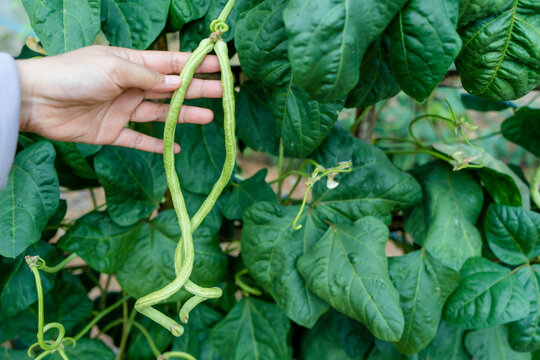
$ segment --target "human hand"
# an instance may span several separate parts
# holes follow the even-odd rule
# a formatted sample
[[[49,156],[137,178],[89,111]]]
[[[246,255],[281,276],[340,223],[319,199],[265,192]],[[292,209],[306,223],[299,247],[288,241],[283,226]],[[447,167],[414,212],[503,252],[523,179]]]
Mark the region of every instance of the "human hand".
[[[33,132],[53,140],[124,146],[157,153],[163,152],[163,141],[125,127],[128,122],[165,121],[169,105],[145,100],[170,98],[180,84],[179,74],[189,57],[189,53],[157,51],[141,51],[105,46],[91,46],[56,56],[17,61],[21,87],[21,105],[20,130]],[[193,79],[188,89],[186,98],[218,98],[222,96],[221,81]],[[178,122],[205,124],[213,119],[212,110],[188,106],[182,106]],[[196,72],[219,72],[219,64],[216,56],[207,56]],[[175,143],[175,153],[181,149]]]

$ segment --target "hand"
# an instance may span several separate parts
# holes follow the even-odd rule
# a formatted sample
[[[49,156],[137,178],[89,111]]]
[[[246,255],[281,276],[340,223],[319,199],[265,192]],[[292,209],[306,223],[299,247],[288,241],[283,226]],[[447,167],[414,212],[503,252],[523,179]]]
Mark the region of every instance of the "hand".
[[[17,61],[21,87],[21,107],[20,130],[33,132],[54,140],[99,144],[108,144],[129,147],[151,152],[163,153],[163,141],[124,127],[130,122],[165,121],[169,105],[145,100],[170,98],[180,84],[179,76],[166,74],[179,74],[189,57],[189,53],[159,51],[142,51],[102,46],[90,46],[57,56]],[[221,81],[192,79],[185,98],[218,98],[222,96]],[[211,110],[188,106],[182,106],[178,122],[205,124],[214,118]],[[220,67],[216,56],[208,56],[198,68],[197,72],[218,72]],[[175,143],[175,151],[179,152],[181,148]]]

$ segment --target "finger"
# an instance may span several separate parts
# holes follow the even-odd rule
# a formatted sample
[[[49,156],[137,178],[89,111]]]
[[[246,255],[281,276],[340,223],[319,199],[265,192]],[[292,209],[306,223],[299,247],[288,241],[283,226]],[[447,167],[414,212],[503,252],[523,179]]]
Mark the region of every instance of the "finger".
[[[120,60],[114,63],[113,67],[109,73],[112,79],[118,87],[126,89],[129,88],[136,88],[150,91],[161,92],[169,92],[176,89],[180,86],[180,77],[175,75],[164,75],[154,70],[132,62],[123,60]]]
[[[116,140],[111,144],[113,145],[127,147],[149,152],[158,153],[163,153],[163,141],[159,139],[143,134],[128,128],[124,128],[120,133]],[[174,152],[179,154],[180,150],[180,146],[175,143],[174,146]]]
[[[132,116],[130,121],[134,122],[165,121],[170,105],[166,104],[147,102],[142,102],[136,109]],[[213,120],[213,113],[211,110],[203,108],[191,106],[181,106],[178,118],[178,123],[207,124]]]
[[[222,92],[221,81],[217,80],[209,80],[193,79],[191,82],[186,95],[186,99],[203,98],[222,98]],[[150,100],[162,99],[166,99],[171,98],[173,93],[171,92],[146,91],[144,97],[144,98]]]
[[[193,79],[190,84],[187,91],[186,95],[186,99],[205,98],[222,98],[222,90],[221,81],[217,80],[209,80]]]
[[[111,51],[116,55],[121,57],[127,60],[150,68],[163,74],[179,74],[184,67],[192,53],[187,52],[165,51],[144,51],[113,47],[109,47],[109,51]],[[220,68],[217,56],[211,55],[207,55],[196,71],[198,73],[208,73],[219,72]]]

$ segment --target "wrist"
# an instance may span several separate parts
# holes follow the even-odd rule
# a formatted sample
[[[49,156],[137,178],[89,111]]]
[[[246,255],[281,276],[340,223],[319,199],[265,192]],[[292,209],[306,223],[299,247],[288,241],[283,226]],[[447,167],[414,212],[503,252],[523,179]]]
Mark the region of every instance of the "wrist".
[[[32,83],[32,74],[36,75],[32,70],[32,60],[17,60],[15,61],[19,75],[20,91],[20,106],[19,127],[20,131],[30,131],[31,127],[31,121],[34,103],[34,91]]]

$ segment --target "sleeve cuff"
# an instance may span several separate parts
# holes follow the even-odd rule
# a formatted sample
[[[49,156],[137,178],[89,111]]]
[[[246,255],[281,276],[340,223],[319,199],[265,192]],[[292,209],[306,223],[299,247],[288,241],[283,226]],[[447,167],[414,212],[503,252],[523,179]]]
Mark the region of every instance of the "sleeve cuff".
[[[20,102],[20,86],[17,67],[13,58],[9,55],[5,53],[0,53],[0,91],[0,190],[5,188],[14,158],[16,150],[19,126]]]

